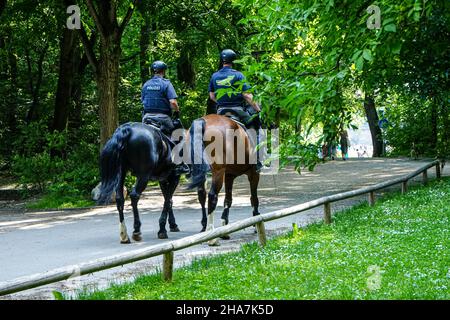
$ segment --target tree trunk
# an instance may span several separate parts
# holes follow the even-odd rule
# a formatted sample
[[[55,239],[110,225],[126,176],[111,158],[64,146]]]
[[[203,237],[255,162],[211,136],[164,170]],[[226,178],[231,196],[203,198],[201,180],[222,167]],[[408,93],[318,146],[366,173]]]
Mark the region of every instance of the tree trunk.
[[[35,83],[32,74],[32,63],[30,53],[28,47],[26,50],[26,58],[28,71],[30,96],[32,96],[32,102],[29,109],[26,118],[27,125],[32,121],[36,120],[38,117],[38,110],[40,102],[40,88],[42,83],[43,73],[43,62],[49,46],[48,47],[48,43],[43,50],[39,54],[37,65],[37,70],[36,81]]]
[[[80,58],[78,54],[76,54],[77,60],[76,67],[77,65],[77,71],[75,76],[73,80],[72,93],[72,99],[73,107],[69,115],[69,119],[68,124],[69,128],[76,130],[80,128],[81,124],[82,100],[82,87],[84,75],[85,70],[88,64],[88,60],[85,54]]]
[[[17,116],[18,96],[18,75],[17,56],[13,48],[9,48],[8,53],[9,81],[10,79],[10,94],[8,100],[8,106],[9,104],[8,113],[8,126],[10,130],[11,135],[14,136],[17,129],[17,120],[18,114]]]
[[[81,51],[77,46],[75,55],[76,63],[75,62],[76,70],[76,74],[73,80],[72,95],[73,107],[69,116],[68,126],[72,129],[76,130],[80,128],[82,121],[81,117],[82,107],[82,87],[84,78],[84,74],[86,69],[89,64],[89,60],[87,54]],[[93,47],[97,41],[97,33],[93,32],[89,40],[89,44]]]
[[[440,119],[441,119],[440,126],[442,130],[439,135],[438,144],[436,150],[436,154],[438,159],[442,159],[442,160],[450,158],[450,110],[448,106],[443,99],[436,99],[438,100]]]
[[[429,146],[431,150],[432,148],[433,154],[436,150],[436,149],[438,141],[438,112],[437,99],[434,97],[432,97],[431,102],[431,134],[429,143],[431,144]]]
[[[76,76],[76,61],[77,59],[76,54],[78,53],[76,49],[78,45],[78,37],[75,31],[64,28],[63,35],[60,47],[60,52],[59,75],[55,100],[54,115],[53,120],[52,129],[60,132],[65,130],[67,126],[72,104],[72,92],[74,80]]]
[[[157,45],[156,37],[152,37],[152,33],[153,33],[157,30],[157,26],[156,21],[152,20],[151,18],[156,16],[157,11],[156,10],[157,1],[153,0],[142,0],[137,2],[137,8],[143,20],[140,30],[140,74],[142,85],[149,79],[150,75],[149,65],[148,61],[150,57],[148,53],[148,49],[151,42],[154,47],[158,46]]]
[[[0,17],[6,7],[7,1],[5,0],[0,0]]]
[[[149,70],[148,57],[147,51],[149,46],[150,40],[151,22],[147,15],[143,15],[144,21],[140,29],[140,56],[139,54],[140,62],[140,74],[142,85],[149,79],[150,74]]]
[[[378,115],[376,110],[373,96],[369,95],[365,95],[364,107],[371,134],[373,147],[373,157],[378,157],[382,156],[383,152],[383,146],[382,133],[378,123],[379,121]]]
[[[81,25],[80,34],[87,57],[96,75],[96,81],[98,89],[99,105],[100,137],[100,149],[105,144],[112,135],[119,123],[118,118],[118,102],[119,72],[119,68],[121,52],[121,41],[123,32],[130,20],[132,16],[136,6],[139,1],[135,0],[131,3],[125,15],[119,24],[117,19],[118,1],[100,1],[86,0],[87,7],[99,33],[100,37],[100,57],[97,59],[93,45],[88,38],[86,30]]]
[[[99,93],[99,114],[101,121],[100,138],[101,148],[107,142],[112,135],[119,124],[118,109],[118,98],[119,74],[119,65],[121,53],[120,40],[120,36],[116,32],[104,38],[102,38],[100,50],[100,60],[99,73],[97,78],[97,82]]]
[[[195,71],[191,57],[190,53],[184,47],[184,50],[181,50],[182,52],[185,51],[184,52],[180,57],[177,64],[177,71],[178,79],[182,82],[186,84],[189,88],[193,89],[195,86]]]

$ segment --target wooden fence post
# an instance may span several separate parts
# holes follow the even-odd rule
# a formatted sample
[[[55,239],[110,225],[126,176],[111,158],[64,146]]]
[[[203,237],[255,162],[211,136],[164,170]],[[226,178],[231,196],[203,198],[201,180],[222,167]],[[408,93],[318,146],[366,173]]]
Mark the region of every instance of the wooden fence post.
[[[441,178],[441,176],[440,163],[437,163],[436,166],[436,178],[439,179]]]
[[[256,223],[256,227],[259,240],[260,245],[263,247],[266,245],[267,241],[265,226],[263,221]]]
[[[427,170],[425,170],[424,172],[423,170],[422,176],[423,180],[423,184],[426,185],[427,185],[428,181],[428,179]]]
[[[163,254],[163,273],[162,271],[163,280],[168,282],[172,281],[173,270],[173,266],[174,252],[172,251],[168,252]]]
[[[324,220],[325,224],[330,224],[331,222],[331,204],[328,202],[327,201],[324,205]]]
[[[372,190],[372,192],[369,192],[369,196],[368,199],[369,206],[374,206],[375,204],[375,194]]]
[[[401,189],[402,194],[405,194],[407,191],[407,186],[408,180],[406,180],[402,182]]]

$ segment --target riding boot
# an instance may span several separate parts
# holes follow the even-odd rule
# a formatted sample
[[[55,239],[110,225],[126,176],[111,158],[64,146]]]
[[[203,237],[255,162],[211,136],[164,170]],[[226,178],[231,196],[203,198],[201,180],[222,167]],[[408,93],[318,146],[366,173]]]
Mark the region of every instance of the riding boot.
[[[256,132],[256,146],[258,149],[258,147],[260,143],[260,136],[261,122],[258,114],[251,122],[251,126]],[[264,166],[260,158],[260,154],[259,150],[256,150],[256,162],[257,160],[256,167],[256,171],[259,173]]]
[[[260,153],[258,149],[256,155],[257,159],[256,168],[256,172],[260,172],[264,165],[261,160],[260,157]],[[260,140],[260,133],[259,131],[260,127],[256,129],[256,136],[257,146],[259,146]]]
[[[177,175],[188,174],[190,173],[190,169],[188,165],[186,163],[182,162],[178,164],[173,163],[173,169]],[[170,140],[173,144],[174,146],[181,142],[177,141]],[[181,159],[183,156],[183,148],[182,150],[181,148],[180,153]]]
[[[190,173],[190,169],[188,165],[183,162],[179,164],[174,164],[174,168],[176,175],[188,174]]]

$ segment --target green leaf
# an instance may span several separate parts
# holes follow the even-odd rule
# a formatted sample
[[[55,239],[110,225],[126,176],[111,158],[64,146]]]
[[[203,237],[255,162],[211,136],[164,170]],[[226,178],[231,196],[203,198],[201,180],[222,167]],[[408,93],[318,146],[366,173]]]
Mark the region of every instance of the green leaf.
[[[361,55],[362,50],[356,50],[353,55],[351,60],[356,62],[357,58]]]
[[[384,29],[385,31],[390,32],[396,32],[396,25],[394,24],[389,24],[385,26]]]
[[[364,62],[364,58],[362,54],[356,61],[355,63],[356,67],[358,70],[362,70],[363,68]]]
[[[395,43],[394,43],[391,48],[392,53],[395,54],[399,54],[401,50],[402,43],[399,41]]]
[[[363,58],[368,61],[372,61],[373,59],[371,51],[368,49],[364,49],[363,54]]]

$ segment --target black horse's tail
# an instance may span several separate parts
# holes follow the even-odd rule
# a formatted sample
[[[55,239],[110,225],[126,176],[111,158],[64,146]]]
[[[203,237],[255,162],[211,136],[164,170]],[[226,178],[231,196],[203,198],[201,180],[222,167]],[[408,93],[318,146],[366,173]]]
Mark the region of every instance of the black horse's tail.
[[[206,178],[206,173],[210,170],[206,160],[204,156],[204,151],[205,147],[203,139],[204,134],[205,130],[205,120],[202,118],[193,121],[192,125],[190,129],[190,146],[191,174],[191,181],[187,188],[191,189],[197,187],[198,187],[205,182]]]
[[[117,128],[111,139],[106,144],[101,152],[100,161],[101,185],[99,198],[97,201],[98,204],[105,204],[109,203],[112,193],[116,189],[121,174],[122,166],[122,162],[121,155],[128,142],[131,131],[131,127],[128,123]]]

